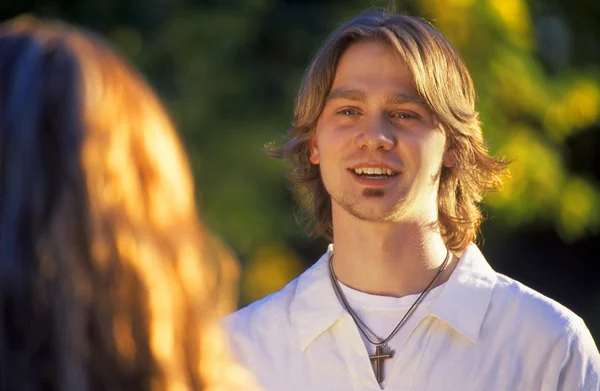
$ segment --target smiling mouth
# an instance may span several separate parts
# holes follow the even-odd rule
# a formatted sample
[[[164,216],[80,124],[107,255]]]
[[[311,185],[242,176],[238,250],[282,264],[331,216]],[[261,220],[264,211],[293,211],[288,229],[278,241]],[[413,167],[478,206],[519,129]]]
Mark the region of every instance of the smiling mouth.
[[[388,168],[382,167],[366,167],[362,168],[349,169],[353,174],[361,178],[370,179],[385,179],[393,177],[399,173]]]

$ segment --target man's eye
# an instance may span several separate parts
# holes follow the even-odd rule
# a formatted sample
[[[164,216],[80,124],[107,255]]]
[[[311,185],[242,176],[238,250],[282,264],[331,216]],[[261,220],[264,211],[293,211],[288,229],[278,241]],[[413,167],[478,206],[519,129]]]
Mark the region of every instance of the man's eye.
[[[392,118],[397,119],[411,119],[416,118],[416,116],[412,114],[404,112],[400,112],[392,114]]]
[[[353,116],[358,114],[357,110],[353,109],[345,109],[338,111],[338,114],[345,116]]]

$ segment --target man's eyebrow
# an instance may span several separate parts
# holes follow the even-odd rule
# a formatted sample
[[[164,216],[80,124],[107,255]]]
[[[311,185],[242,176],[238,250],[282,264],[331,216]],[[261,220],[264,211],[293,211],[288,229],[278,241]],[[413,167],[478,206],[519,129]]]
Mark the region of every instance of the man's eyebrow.
[[[336,89],[331,91],[326,98],[325,102],[337,99],[345,99],[355,101],[366,101],[366,95],[363,91],[357,90],[340,89]]]
[[[389,104],[393,104],[414,103],[423,106],[424,108],[428,108],[428,106],[425,102],[420,96],[413,94],[406,94],[400,93],[388,97],[385,101]]]
[[[366,93],[360,90],[344,89],[337,89],[331,91],[326,98],[326,102],[336,99],[344,99],[354,101],[362,102],[366,100]],[[398,93],[390,96],[386,99],[386,103],[390,104],[394,104],[413,103],[423,106],[425,108],[429,107],[425,102],[419,95],[413,94]]]

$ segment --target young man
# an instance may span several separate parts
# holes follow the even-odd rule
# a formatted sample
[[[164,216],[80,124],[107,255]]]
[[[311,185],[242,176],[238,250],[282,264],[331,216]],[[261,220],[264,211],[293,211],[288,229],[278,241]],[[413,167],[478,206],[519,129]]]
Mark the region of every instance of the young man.
[[[494,272],[473,242],[482,217],[477,206],[483,191],[498,187],[506,162],[488,156],[475,108],[475,93],[468,71],[447,40],[428,23],[408,16],[371,13],[360,15],[335,31],[321,48],[306,73],[298,96],[295,118],[280,155],[293,165],[293,181],[304,190],[304,203],[315,217],[315,231],[332,239],[334,243],[315,265],[280,291],[233,314],[225,320],[235,353],[268,390],[413,390],[417,391],[480,390],[600,390],[600,355],[582,320],[563,306],[509,278]]]

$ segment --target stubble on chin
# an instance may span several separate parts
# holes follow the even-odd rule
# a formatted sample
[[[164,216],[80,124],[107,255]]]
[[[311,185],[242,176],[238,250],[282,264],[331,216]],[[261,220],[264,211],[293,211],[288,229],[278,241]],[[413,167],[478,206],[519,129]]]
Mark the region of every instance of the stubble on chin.
[[[380,215],[380,213],[374,213],[367,208],[361,207],[361,203],[351,197],[345,196],[339,197],[332,197],[332,201],[337,204],[343,209],[351,215],[359,219],[360,220],[372,222],[385,222],[392,221],[397,213],[393,212],[389,214]],[[368,188],[362,190],[362,196],[366,199],[371,199],[371,200],[384,198],[387,194],[386,190],[374,188]]]

